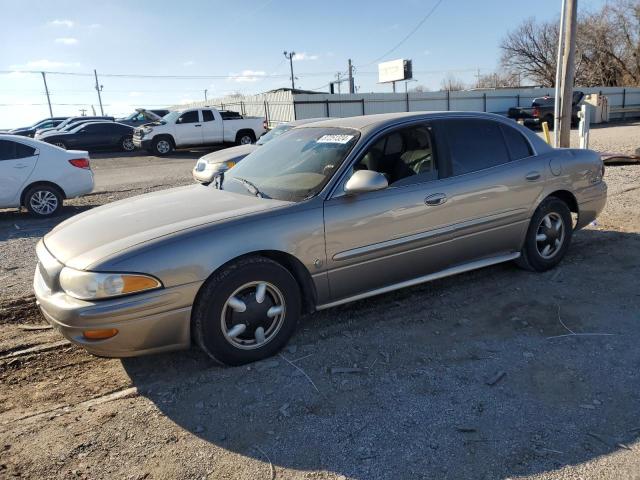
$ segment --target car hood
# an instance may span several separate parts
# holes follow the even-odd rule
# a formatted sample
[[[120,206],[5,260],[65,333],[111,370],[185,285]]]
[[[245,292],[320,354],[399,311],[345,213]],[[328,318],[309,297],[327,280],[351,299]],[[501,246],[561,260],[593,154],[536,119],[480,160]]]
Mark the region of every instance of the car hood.
[[[259,145],[249,144],[224,149],[207,154],[200,158],[200,160],[204,160],[210,163],[217,163],[244,158],[259,147]]]
[[[146,194],[101,206],[75,216],[60,224],[44,237],[45,247],[62,263],[76,269],[88,269],[97,262],[139,244],[178,232],[213,223],[221,222],[256,213],[288,206],[291,202],[260,198],[247,195],[223,191],[201,185],[191,185]]]

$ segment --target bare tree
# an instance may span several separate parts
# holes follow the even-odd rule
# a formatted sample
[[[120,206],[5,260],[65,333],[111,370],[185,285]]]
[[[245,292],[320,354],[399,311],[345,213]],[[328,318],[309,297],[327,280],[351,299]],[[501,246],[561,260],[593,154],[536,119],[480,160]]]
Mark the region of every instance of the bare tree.
[[[581,14],[578,23],[576,42],[576,66],[575,83],[579,86],[605,86],[640,85],[640,0],[619,0],[614,4],[607,3],[600,10]],[[502,50],[501,63],[505,71],[521,73],[525,77],[542,86],[553,87],[555,82],[556,59],[558,39],[558,22],[538,22],[531,17],[505,36],[500,45]]]
[[[420,93],[428,92],[430,90],[427,86],[420,84],[418,84],[413,88],[409,91]]]
[[[462,81],[449,72],[442,81],[441,84],[441,90],[447,91],[460,91],[465,89],[466,87],[463,81]]]
[[[529,18],[513,31],[508,33],[500,45],[502,51],[501,64],[506,70],[519,72],[536,83],[545,86],[554,86],[558,35],[558,27],[556,22],[543,22],[537,23],[534,18]]]
[[[513,87],[519,87],[521,84],[521,75],[518,73],[512,73],[507,71],[499,73],[495,72],[479,76],[476,85],[477,88],[490,88]]]

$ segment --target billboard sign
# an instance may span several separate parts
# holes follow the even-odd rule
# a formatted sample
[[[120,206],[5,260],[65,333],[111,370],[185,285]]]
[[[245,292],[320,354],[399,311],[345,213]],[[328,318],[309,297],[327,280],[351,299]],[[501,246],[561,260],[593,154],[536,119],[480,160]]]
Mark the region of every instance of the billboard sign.
[[[408,80],[412,78],[412,61],[404,59],[395,60],[381,63],[378,65],[379,75],[379,83],[386,83],[398,81]]]

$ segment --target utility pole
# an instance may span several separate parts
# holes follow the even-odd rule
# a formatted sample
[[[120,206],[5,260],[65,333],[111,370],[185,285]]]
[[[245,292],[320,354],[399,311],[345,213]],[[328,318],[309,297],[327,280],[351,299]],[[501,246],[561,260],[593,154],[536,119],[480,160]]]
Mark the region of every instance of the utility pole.
[[[554,139],[553,146],[558,149],[559,146],[559,129],[561,106],[561,89],[560,85],[562,76],[562,61],[564,42],[565,18],[566,4],[566,0],[562,0],[561,9],[558,42],[558,50],[556,62],[555,92],[554,111],[554,123],[553,127],[554,133]]]
[[[351,94],[355,93],[354,90],[353,68],[352,59],[348,59],[348,75],[349,93]]]
[[[99,103],[101,112],[101,115],[104,116],[103,106],[102,104],[101,95],[101,91],[103,87],[102,85],[99,85],[97,73],[95,69],[94,68],[95,84],[95,88],[98,94]]]
[[[204,93],[205,103],[207,100],[207,91],[209,90],[205,89],[204,88]]]
[[[479,88],[480,84],[480,69],[478,66],[476,75],[476,88]]]
[[[53,117],[52,110],[48,88],[46,80],[46,75],[44,71],[41,72],[43,79],[44,85],[47,99],[49,111],[50,113],[50,117]]]
[[[295,79],[293,71],[293,64],[292,62],[295,55],[295,52],[291,51],[291,52],[284,51],[283,53],[285,57],[289,60],[290,65],[291,79],[291,86],[292,90],[295,90]]]
[[[335,76],[337,80],[336,82],[338,86],[338,94],[341,94],[341,81],[342,83],[341,76],[342,76],[341,72],[337,72]]]
[[[562,79],[562,95],[561,112],[559,126],[559,146],[565,148],[570,146],[570,134],[572,110],[572,97],[575,69],[575,52],[578,0],[566,0],[567,4],[566,17],[566,29],[564,43],[564,51],[562,61],[563,72]]]

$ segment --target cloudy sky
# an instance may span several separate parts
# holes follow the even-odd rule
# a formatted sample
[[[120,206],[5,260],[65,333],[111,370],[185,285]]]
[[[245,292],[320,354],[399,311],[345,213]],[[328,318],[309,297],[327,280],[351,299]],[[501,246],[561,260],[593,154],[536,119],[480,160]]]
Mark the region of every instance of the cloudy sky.
[[[436,90],[448,71],[470,84],[478,67],[485,74],[498,67],[500,38],[525,18],[553,19],[558,16],[561,0],[442,0],[430,17],[398,48],[386,54],[406,37],[434,7],[439,0],[325,0],[319,3],[302,0],[161,0],[147,1],[113,0],[108,2],[60,0],[52,1],[0,0],[3,22],[0,32],[0,129],[30,124],[48,115],[41,74],[27,71],[46,71],[55,116],[79,114],[80,109],[98,108],[93,69],[98,71],[106,114],[123,115],[138,107],[166,106],[204,98],[205,88],[210,99],[233,92],[254,93],[290,85],[288,63],[282,51],[297,51],[294,64],[297,88],[320,89],[346,69],[348,57],[356,66],[355,83],[361,92],[390,91],[390,86],[377,84],[377,59],[412,58],[417,83]],[[598,8],[606,0],[580,0],[581,10]],[[163,76],[167,78],[149,78],[144,75]],[[187,76],[204,78],[176,78]]]

